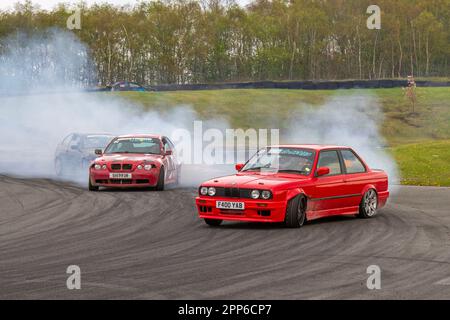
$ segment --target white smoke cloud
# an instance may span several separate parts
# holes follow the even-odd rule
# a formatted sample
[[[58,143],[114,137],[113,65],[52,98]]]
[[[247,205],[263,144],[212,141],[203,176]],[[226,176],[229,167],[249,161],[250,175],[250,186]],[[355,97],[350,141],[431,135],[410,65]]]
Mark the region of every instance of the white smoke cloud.
[[[66,136],[71,133],[110,133],[114,135],[141,133],[152,133],[170,136],[174,130],[182,128],[192,131],[192,123],[199,117],[190,106],[169,107],[162,112],[152,111],[144,111],[141,106],[107,92],[103,93],[90,93],[80,91],[80,85],[87,81],[80,81],[80,75],[89,73],[90,63],[87,47],[70,33],[54,30],[31,37],[20,34],[5,40],[8,50],[0,56],[0,90],[1,98],[0,119],[0,173],[12,174],[28,177],[56,178],[54,166],[54,156],[57,145]],[[197,185],[201,180],[220,174],[221,170],[209,166],[184,168],[182,182],[186,185]],[[203,121],[204,128],[213,127],[224,129],[228,127],[227,123],[219,119]],[[87,181],[87,172],[69,177],[71,181],[85,185]],[[200,170],[199,174],[191,171]]]
[[[19,32],[0,41],[1,52],[0,59],[0,94],[4,96],[47,92],[61,92],[86,86],[95,81],[96,77],[95,69],[89,54],[88,48],[72,33],[53,28],[45,31],[29,34]]]
[[[2,98],[2,107],[0,111],[0,122],[5,123],[0,128],[0,135],[2,139],[0,146],[0,172],[33,177],[55,178],[54,161],[54,155],[57,144],[70,133],[110,133],[115,135],[124,134],[152,133],[170,136],[174,130],[182,128],[192,130],[192,123],[197,117],[196,113],[188,106],[179,106],[163,113],[152,111],[144,112],[140,106],[106,93],[101,94],[83,93],[71,93],[61,94],[50,94]],[[193,167],[186,167],[184,171],[185,177],[182,182],[188,185],[196,185],[200,179],[191,180],[196,176],[188,172],[186,168],[197,170]],[[213,167],[205,166],[201,176],[209,179],[208,170],[213,176],[218,174]],[[70,177],[74,182],[82,183],[87,181],[85,175]],[[215,120],[214,125],[227,126]]]
[[[138,105],[109,93],[88,93],[79,91],[80,86],[96,78],[87,49],[72,33],[51,30],[46,33],[31,37],[20,34],[5,40],[8,49],[0,55],[0,124],[0,173],[13,174],[28,177],[56,178],[54,170],[54,154],[57,144],[70,133],[75,132],[124,134],[137,133],[157,133],[170,136],[177,128],[192,131],[194,121],[200,118],[190,106],[169,107],[162,111],[145,111]],[[281,142],[340,144],[351,146],[362,155],[371,167],[384,169],[388,172],[391,182],[399,180],[395,163],[383,149],[384,142],[378,129],[382,120],[382,111],[375,97],[364,95],[336,96],[322,106],[301,107],[295,110],[290,124],[280,131]],[[193,186],[206,179],[234,172],[232,165],[199,165],[183,167],[182,183]],[[213,127],[223,131],[230,127],[227,122],[220,119],[212,119],[203,122],[204,128]],[[85,175],[70,178],[75,182],[85,185],[87,180]]]
[[[386,143],[379,131],[380,126],[383,120],[383,114],[380,104],[375,96],[364,94],[354,94],[352,95],[336,95],[320,106],[309,106],[299,109],[294,113],[285,137],[287,141],[294,143],[303,143],[345,145],[351,147],[360,154],[370,167],[376,169],[382,169],[388,173],[391,191],[395,189],[394,185],[400,183],[399,175],[396,163],[388,153],[385,148]]]

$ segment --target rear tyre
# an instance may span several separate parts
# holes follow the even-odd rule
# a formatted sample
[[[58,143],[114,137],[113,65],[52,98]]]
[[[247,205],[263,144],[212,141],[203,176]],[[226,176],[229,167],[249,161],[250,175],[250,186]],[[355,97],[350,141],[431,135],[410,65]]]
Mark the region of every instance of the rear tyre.
[[[88,187],[89,191],[98,191],[99,189],[99,187],[97,186],[93,186],[90,178],[89,177],[89,182]]]
[[[370,189],[363,195],[359,208],[359,214],[358,216],[362,218],[370,218],[376,215],[377,214],[378,202],[378,197],[376,192],[374,189]]]
[[[163,191],[165,186],[165,176],[164,167],[162,167],[161,166],[160,171],[158,178],[158,181],[156,186],[156,190],[159,191]]]
[[[297,228],[302,227],[306,220],[306,197],[301,194],[289,200],[285,216],[285,225],[290,228]]]
[[[213,227],[221,225],[222,221],[223,220],[213,219],[207,219],[205,218],[204,220],[206,224],[210,226],[215,226]]]

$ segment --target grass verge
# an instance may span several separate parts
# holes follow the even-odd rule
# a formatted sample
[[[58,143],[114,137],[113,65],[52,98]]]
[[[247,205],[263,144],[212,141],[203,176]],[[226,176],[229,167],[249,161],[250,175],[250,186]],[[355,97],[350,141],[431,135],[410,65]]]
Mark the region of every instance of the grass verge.
[[[392,153],[398,164],[401,174],[402,180],[402,184],[411,185],[436,186],[443,186],[450,187],[450,139],[443,141],[431,141],[422,143],[402,145],[391,149]]]

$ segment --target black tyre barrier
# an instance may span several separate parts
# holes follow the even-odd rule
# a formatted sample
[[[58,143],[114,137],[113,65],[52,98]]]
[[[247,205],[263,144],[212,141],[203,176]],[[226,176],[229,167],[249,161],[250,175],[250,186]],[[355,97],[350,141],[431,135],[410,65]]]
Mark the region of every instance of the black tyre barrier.
[[[230,89],[293,89],[318,90],[360,89],[387,88],[407,87],[407,80],[389,79],[382,79],[380,80],[354,80],[332,81],[262,81],[206,84],[177,84],[153,85],[147,87],[149,91],[166,91],[189,90],[207,90]],[[441,82],[420,80],[416,82],[417,87],[450,87],[450,82],[440,81]],[[89,89],[86,91],[107,91],[108,89],[103,88],[101,89]]]

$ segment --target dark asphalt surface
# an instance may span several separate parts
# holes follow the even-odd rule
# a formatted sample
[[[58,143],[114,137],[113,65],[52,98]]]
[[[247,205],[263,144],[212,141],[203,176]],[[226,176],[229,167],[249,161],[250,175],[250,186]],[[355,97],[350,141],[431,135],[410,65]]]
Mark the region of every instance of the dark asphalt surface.
[[[312,222],[300,229],[287,229],[277,225],[230,223],[218,228],[210,228],[197,218],[193,200],[196,190],[192,188],[175,189],[163,192],[145,191],[103,191],[96,193],[66,183],[35,179],[24,180],[0,176],[0,299],[104,299],[303,299],[402,299],[406,298],[429,299],[450,299],[450,188],[402,187],[385,208],[374,219],[362,220],[351,217],[330,218]],[[68,290],[66,286],[66,267],[77,264],[81,269],[81,290]],[[381,290],[367,290],[367,267],[374,264],[381,268]]]

